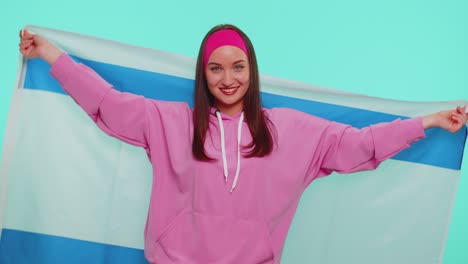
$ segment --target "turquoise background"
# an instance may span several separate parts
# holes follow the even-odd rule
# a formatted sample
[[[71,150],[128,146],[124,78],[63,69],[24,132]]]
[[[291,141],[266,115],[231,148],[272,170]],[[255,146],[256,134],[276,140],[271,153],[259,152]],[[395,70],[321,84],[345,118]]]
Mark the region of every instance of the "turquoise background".
[[[220,23],[233,23],[245,31],[250,37],[256,49],[261,73],[367,95],[410,101],[442,101],[468,98],[468,1],[462,0],[437,1],[433,0],[396,0],[378,1],[374,0],[288,1],[255,1],[249,0],[227,1],[92,1],[25,0],[0,3],[0,51],[0,136],[2,143],[18,62],[18,32],[24,25],[29,24],[75,32],[195,57],[203,36],[213,26]],[[468,155],[465,154],[463,171],[457,194],[443,264],[468,263]]]

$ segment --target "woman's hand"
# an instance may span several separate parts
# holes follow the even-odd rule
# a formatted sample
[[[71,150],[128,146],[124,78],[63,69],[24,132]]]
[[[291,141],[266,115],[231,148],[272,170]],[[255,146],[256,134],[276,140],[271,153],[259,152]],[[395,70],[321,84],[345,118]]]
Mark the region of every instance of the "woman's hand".
[[[423,125],[425,129],[433,127],[437,127],[442,128],[453,133],[458,131],[467,123],[468,115],[466,112],[467,105],[463,107],[458,107],[453,110],[448,110],[435,113],[423,117]]]
[[[22,30],[20,33],[20,42],[19,46],[21,54],[25,57],[29,59],[37,58],[41,58],[47,61],[51,66],[57,59],[61,55],[62,51],[55,46],[42,36],[36,34],[32,34],[26,30]]]

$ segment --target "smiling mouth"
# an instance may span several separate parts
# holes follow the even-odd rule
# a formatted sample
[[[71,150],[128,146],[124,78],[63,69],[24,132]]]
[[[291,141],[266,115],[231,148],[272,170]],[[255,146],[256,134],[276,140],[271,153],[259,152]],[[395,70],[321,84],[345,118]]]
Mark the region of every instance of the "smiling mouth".
[[[230,88],[232,87],[228,88],[220,88],[221,92],[226,95],[232,95],[236,93],[239,88],[239,87]]]

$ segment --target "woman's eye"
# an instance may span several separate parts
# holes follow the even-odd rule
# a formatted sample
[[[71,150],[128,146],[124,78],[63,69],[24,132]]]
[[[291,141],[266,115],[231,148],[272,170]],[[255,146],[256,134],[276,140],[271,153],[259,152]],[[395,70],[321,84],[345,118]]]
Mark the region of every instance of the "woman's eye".
[[[215,72],[220,70],[222,69],[218,66],[214,66],[210,68],[210,70]]]
[[[235,68],[235,70],[241,70],[245,68],[243,65],[236,65]]]

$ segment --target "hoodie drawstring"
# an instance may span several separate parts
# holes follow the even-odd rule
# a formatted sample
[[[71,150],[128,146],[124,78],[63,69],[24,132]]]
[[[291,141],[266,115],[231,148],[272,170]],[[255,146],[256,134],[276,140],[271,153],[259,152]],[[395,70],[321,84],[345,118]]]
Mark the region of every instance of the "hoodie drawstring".
[[[226,154],[224,129],[220,112],[219,110],[216,110],[216,115],[218,119],[220,129],[221,137],[221,145],[223,164],[224,172],[224,176],[227,183],[228,175],[228,170]],[[231,187],[231,192],[233,191],[236,186],[237,182],[240,172],[240,154],[241,146],[240,148],[241,136],[242,126],[244,115],[242,111],[239,121],[238,125],[237,146],[237,161],[236,172],[234,180]]]
[[[216,114],[219,122],[220,131],[221,135],[221,142],[222,156],[224,171],[224,176],[227,183],[228,175],[228,171],[226,155],[225,144],[224,130],[221,117],[220,112],[219,110],[216,110]]]
[[[242,125],[243,121],[244,113],[242,112],[240,117],[238,125],[237,146],[237,161],[236,174],[231,188],[231,192],[233,191],[236,186],[237,182],[240,172],[240,162],[241,158],[240,153],[240,147],[241,137]]]

